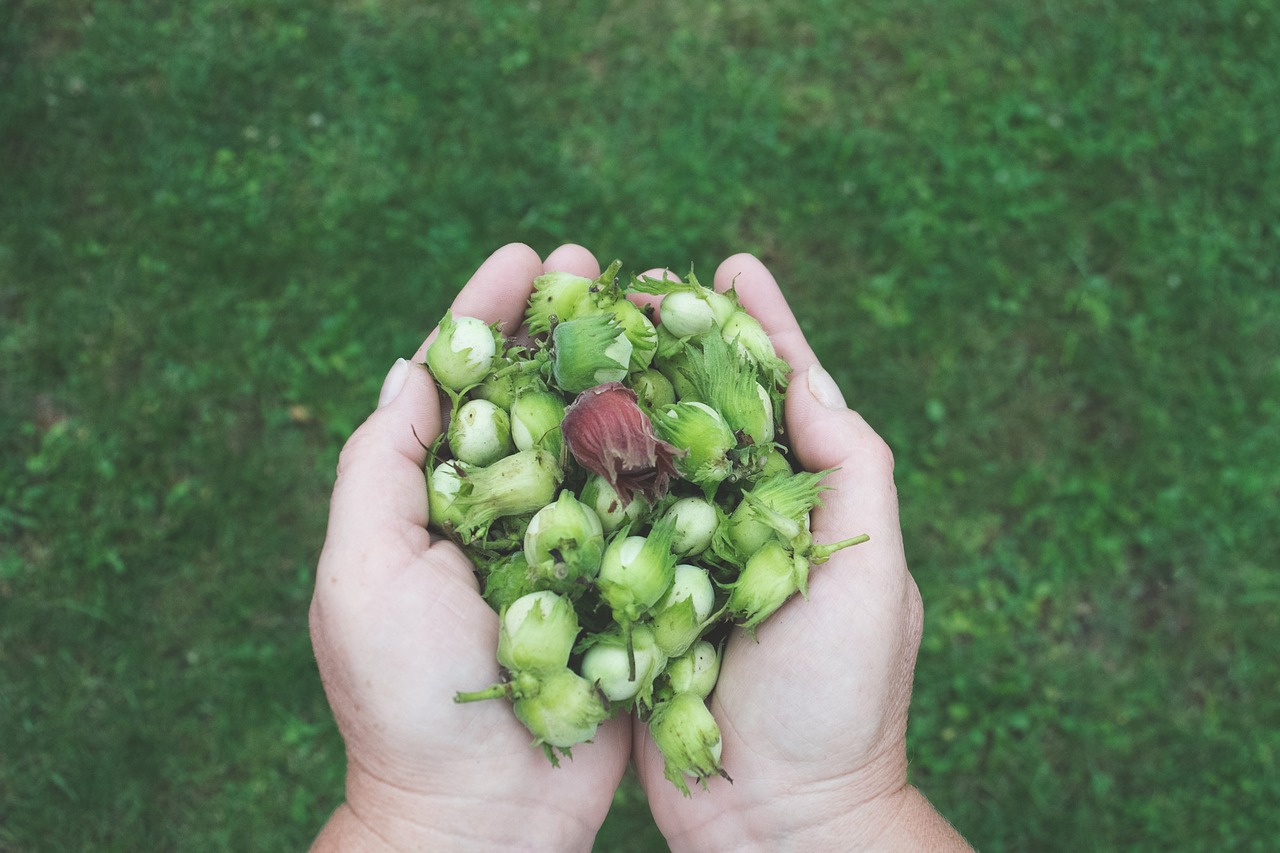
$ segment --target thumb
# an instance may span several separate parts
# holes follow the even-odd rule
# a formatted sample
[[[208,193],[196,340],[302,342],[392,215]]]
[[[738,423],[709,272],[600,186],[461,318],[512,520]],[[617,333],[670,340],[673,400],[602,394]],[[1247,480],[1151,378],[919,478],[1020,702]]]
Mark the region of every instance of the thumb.
[[[715,272],[716,290],[734,288],[743,307],[761,322],[779,356],[792,367],[785,405],[786,433],[800,463],[808,471],[835,469],[824,481],[823,504],[813,514],[814,539],[822,545],[868,532],[870,542],[837,553],[836,558],[879,568],[884,571],[905,573],[896,492],[893,481],[893,457],[888,446],[857,413],[849,409],[837,384],[819,362],[776,280],[760,260],[748,254],[737,254],[725,260]]]
[[[823,505],[814,511],[814,536],[821,544],[867,532],[872,541],[853,549],[867,557],[881,557],[868,561],[874,564],[899,563],[902,549],[897,494],[893,479],[893,456],[889,447],[858,413],[848,408],[836,382],[815,358],[793,372],[785,404],[787,431],[799,462],[808,471],[834,470],[824,480]],[[898,559],[884,560],[891,555]]]
[[[395,549],[401,554],[420,554],[431,543],[427,531],[428,507],[423,470],[430,444],[442,432],[438,393],[434,381],[422,366],[400,359],[392,367],[383,383],[378,407],[350,437],[340,452],[320,572],[384,573],[403,561],[368,558],[380,549]],[[362,577],[367,582],[376,578]]]

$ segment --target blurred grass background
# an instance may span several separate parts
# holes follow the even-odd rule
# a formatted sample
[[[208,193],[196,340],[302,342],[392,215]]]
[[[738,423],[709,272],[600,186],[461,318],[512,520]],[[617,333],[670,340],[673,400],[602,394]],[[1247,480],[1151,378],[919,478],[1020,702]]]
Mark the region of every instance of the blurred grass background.
[[[367,0],[9,0],[0,6],[0,850],[279,850],[304,848],[340,798],[344,758],[311,659],[305,616],[338,447],[371,408],[388,365],[414,350],[469,273],[498,245],[520,239],[543,253],[572,240],[637,272],[652,266],[709,271],[728,253],[752,250],[776,271],[814,345],[853,403],[895,448],[908,554],[928,608],[909,738],[913,780],[981,850],[1265,850],[1280,834],[1277,500],[1280,486],[1280,9],[1266,0],[1030,0],[601,3]],[[641,793],[629,783],[599,837],[600,850],[663,850]]]

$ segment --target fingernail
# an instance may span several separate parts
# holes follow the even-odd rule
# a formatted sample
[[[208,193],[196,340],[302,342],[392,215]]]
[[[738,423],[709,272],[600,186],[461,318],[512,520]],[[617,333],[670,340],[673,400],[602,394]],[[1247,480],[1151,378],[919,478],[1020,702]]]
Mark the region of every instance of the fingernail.
[[[810,392],[816,400],[826,408],[839,411],[847,409],[847,404],[840,389],[830,374],[816,362],[808,368],[807,381]]]
[[[381,389],[378,404],[379,409],[391,403],[398,395],[404,386],[409,374],[409,363],[403,358],[399,358],[388,372]]]

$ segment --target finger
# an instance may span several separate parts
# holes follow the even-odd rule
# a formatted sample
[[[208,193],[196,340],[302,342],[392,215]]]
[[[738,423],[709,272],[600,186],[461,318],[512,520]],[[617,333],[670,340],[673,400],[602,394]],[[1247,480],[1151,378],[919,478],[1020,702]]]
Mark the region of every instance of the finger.
[[[779,286],[767,268],[752,255],[743,253],[729,257],[717,268],[714,278],[715,290],[723,292],[733,287],[743,308],[761,323],[779,355],[791,365],[795,374],[801,373],[817,360]]]
[[[660,317],[659,308],[662,297],[657,295],[641,293],[630,293],[627,297],[640,307],[652,306],[653,312],[653,319],[654,323],[660,323]],[[681,277],[668,269],[658,268],[653,268],[639,275],[638,279],[651,278],[659,280],[681,281]]]
[[[574,244],[563,244],[552,252],[542,264],[538,274],[562,272],[594,280],[599,277],[601,270],[595,257],[584,247]],[[508,335],[514,344],[529,347],[532,343],[532,338],[525,323],[523,314],[531,294],[531,290],[524,294],[526,302],[522,306],[522,315],[514,331],[509,331]]]
[[[574,244],[564,244],[553,251],[543,263],[543,272],[547,273],[556,272],[563,272],[588,278],[593,280],[599,277],[601,273],[600,265],[594,255],[582,246]]]
[[[563,244],[552,252],[543,263],[543,273],[567,273],[593,280],[599,277],[601,272],[597,259],[584,247],[574,244]],[[527,325],[523,325],[516,337],[515,342],[526,347],[532,343],[532,337],[529,333]]]
[[[455,298],[449,310],[456,316],[478,317],[488,323],[499,323],[503,335],[513,335],[520,325],[534,278],[543,272],[541,259],[534,250],[524,244],[512,243],[497,249],[476,271]],[[420,346],[413,360],[422,363],[427,348],[438,333],[438,326]]]
[[[722,291],[734,286],[742,306],[762,323],[779,356],[793,366],[785,404],[787,435],[801,465],[809,471],[835,470],[824,480],[823,505],[813,512],[814,538],[821,544],[868,532],[871,542],[837,553],[842,559],[903,567],[897,496],[893,481],[893,458],[889,447],[859,414],[849,409],[838,386],[816,357],[775,279],[759,260],[745,253],[728,258],[716,271],[715,287]]]
[[[503,334],[512,334],[519,327],[532,287],[532,282],[543,270],[541,258],[528,245],[513,243],[500,248],[486,260],[458,294],[450,308],[456,316],[475,316],[489,323],[499,323]]]
[[[823,428],[838,429],[840,436],[873,453],[885,453],[887,449],[861,418],[847,408],[842,394],[832,378],[821,366],[775,279],[759,260],[748,254],[738,254],[720,264],[715,276],[715,288],[722,292],[733,286],[743,308],[762,324],[776,351],[792,368],[787,404],[787,428],[802,463],[810,470],[821,470],[836,466],[845,459],[849,448],[845,443],[822,439],[820,432]],[[789,392],[802,387],[806,393],[798,395]],[[812,437],[810,441],[798,440],[801,435]]]
[[[336,572],[376,572],[390,568],[396,561],[369,557],[380,549],[390,549],[400,554],[419,554],[431,544],[427,530],[428,508],[423,471],[428,447],[440,433],[439,403],[435,383],[423,367],[402,359],[394,365],[385,380],[378,407],[352,435],[341,450],[320,569],[321,582]]]

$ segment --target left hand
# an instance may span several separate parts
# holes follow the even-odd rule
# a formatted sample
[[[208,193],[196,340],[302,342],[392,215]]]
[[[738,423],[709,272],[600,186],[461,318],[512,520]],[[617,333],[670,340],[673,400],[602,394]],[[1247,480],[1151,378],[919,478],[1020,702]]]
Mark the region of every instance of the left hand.
[[[317,840],[316,849],[436,848],[589,850],[630,757],[630,721],[625,716],[602,724],[593,742],[573,747],[573,757],[554,769],[505,701],[456,705],[453,694],[498,682],[497,616],[480,596],[471,563],[454,543],[427,532],[428,505],[423,472],[426,449],[443,429],[437,386],[423,367],[426,342],[411,362],[397,362],[386,379],[378,409],[355,431],[342,450],[310,615],[312,641],[325,689],[347,747],[346,801]],[[518,329],[534,278],[546,271],[565,271],[593,278],[601,272],[593,255],[577,246],[562,246],[544,262],[529,247],[513,243],[497,251],[483,264],[453,302],[452,312],[498,323],[508,336]]]

